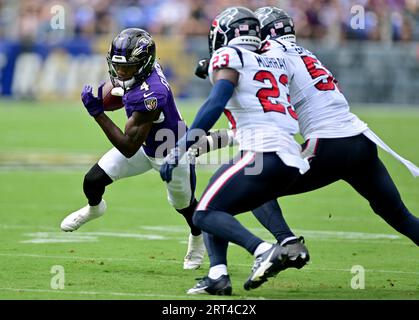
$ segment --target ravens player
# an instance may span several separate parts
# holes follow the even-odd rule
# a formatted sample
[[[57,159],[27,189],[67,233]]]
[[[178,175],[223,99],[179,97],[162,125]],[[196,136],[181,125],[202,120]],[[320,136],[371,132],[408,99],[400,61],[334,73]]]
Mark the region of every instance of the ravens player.
[[[93,95],[91,86],[85,86],[81,95],[84,106],[103,131],[114,147],[103,156],[88,172],[84,177],[83,190],[89,202],[86,206],[68,215],[61,223],[61,230],[66,231],[74,231],[90,220],[100,217],[105,213],[106,205],[105,201],[102,197],[105,191],[105,187],[117,180],[142,174],[152,169],[159,171],[162,159],[178,139],[178,134],[187,130],[186,126],[176,106],[172,92],[162,70],[156,60],[156,53],[155,42],[149,33],[141,29],[131,28],[124,30],[114,38],[107,56],[110,76],[114,84],[124,89],[123,102],[128,119],[125,126],[125,130],[121,131],[109,117],[105,114],[102,99]],[[183,162],[173,173],[173,180],[166,185],[169,203],[180,213],[184,216],[191,230],[189,237],[188,250],[184,262],[184,269],[196,269],[202,264],[205,249],[201,231],[193,225],[192,218],[197,202],[194,196],[195,186],[195,171],[194,166],[187,162]]]

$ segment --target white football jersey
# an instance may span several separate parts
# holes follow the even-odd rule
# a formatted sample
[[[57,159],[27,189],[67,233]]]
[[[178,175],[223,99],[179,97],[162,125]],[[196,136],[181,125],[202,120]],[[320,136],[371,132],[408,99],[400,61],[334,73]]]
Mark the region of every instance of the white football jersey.
[[[305,140],[312,138],[336,138],[353,136],[367,130],[367,125],[351,112],[347,100],[341,92],[335,79],[329,70],[324,67],[314,54],[302,47],[290,42],[282,40],[268,40],[263,47],[264,55],[271,57],[284,57],[290,76],[290,90],[291,102],[298,116],[300,131]]]
[[[219,49],[212,55],[209,65],[209,79],[213,85],[214,71],[220,68],[228,68],[236,70],[240,74],[239,80],[232,97],[227,104],[225,113],[236,132],[236,137],[240,146],[240,150],[248,150],[258,152],[286,151],[297,155],[300,149],[298,143],[294,140],[294,136],[298,131],[298,124],[295,113],[289,101],[288,74],[284,59],[280,57],[271,58],[263,56],[239,46],[227,46]]]

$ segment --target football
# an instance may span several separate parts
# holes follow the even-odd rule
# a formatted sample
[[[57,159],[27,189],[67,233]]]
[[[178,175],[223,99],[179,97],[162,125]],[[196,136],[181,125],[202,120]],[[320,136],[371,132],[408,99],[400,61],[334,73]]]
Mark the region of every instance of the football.
[[[102,90],[102,95],[104,110],[107,111],[112,111],[120,109],[124,107],[122,99],[122,97],[124,93],[123,89],[120,87],[114,87],[112,82],[109,80],[103,85]]]

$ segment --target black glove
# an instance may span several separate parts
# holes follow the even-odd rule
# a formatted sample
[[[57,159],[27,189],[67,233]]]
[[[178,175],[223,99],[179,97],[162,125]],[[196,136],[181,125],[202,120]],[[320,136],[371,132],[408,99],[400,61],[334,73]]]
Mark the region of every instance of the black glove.
[[[205,58],[200,60],[199,59],[197,66],[195,70],[195,75],[200,78],[205,79],[208,75],[208,70],[210,58]]]

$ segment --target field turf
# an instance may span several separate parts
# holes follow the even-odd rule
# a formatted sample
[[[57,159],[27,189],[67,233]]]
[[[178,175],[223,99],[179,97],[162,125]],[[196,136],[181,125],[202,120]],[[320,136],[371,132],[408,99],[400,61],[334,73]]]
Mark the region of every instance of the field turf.
[[[90,222],[74,233],[62,233],[59,228],[60,221],[69,213],[85,205],[82,184],[84,173],[111,146],[105,136],[79,103],[46,102],[42,103],[2,101],[0,106],[0,299],[281,299],[419,299],[419,250],[411,241],[399,234],[373,213],[365,200],[343,182],[306,194],[287,197],[280,200],[285,216],[297,235],[304,235],[312,258],[309,265],[300,270],[287,270],[254,291],[245,291],[242,286],[250,271],[254,259],[240,247],[231,244],[229,252],[229,268],[233,285],[233,297],[189,296],[184,292],[196,283],[195,278],[206,275],[208,268],[208,258],[201,270],[187,271],[181,269],[188,233],[184,219],[167,204],[164,185],[155,171],[115,183],[108,188],[105,197],[109,208],[103,218]],[[354,110],[393,150],[419,165],[419,110],[393,107],[369,108],[358,106]],[[405,167],[383,151],[379,151],[408,208],[419,216],[419,180],[412,177]],[[272,236],[260,226],[250,213],[239,215],[239,220],[257,234],[272,242]],[[358,274],[351,273],[352,266],[362,266],[365,270],[365,289],[351,289],[351,279]],[[179,106],[186,120],[190,123],[200,103],[179,101]],[[215,168],[199,168],[197,193],[198,198]],[[63,266],[65,276],[64,289],[54,289],[54,266]],[[125,114],[121,111],[111,115],[122,128]],[[217,126],[226,125],[223,119]]]

